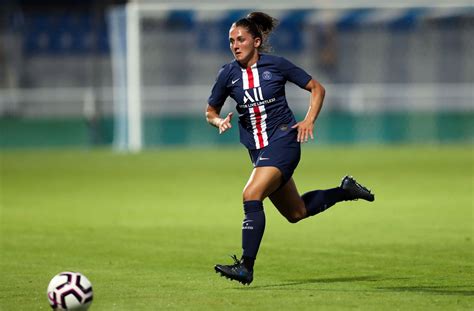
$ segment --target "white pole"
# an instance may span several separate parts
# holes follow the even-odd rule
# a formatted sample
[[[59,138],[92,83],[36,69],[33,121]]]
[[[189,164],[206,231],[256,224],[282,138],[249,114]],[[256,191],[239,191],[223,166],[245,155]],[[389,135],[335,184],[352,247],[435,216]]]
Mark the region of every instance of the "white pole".
[[[128,149],[133,152],[139,152],[142,148],[142,129],[141,106],[141,100],[140,53],[140,31],[139,8],[137,3],[129,2],[126,7],[127,52],[127,87],[128,91],[127,96],[128,140]]]
[[[128,84],[126,63],[127,65],[126,36],[127,32],[126,25],[126,6],[118,6],[110,9],[109,15],[111,56],[113,79],[113,84],[114,122],[114,136],[113,141],[116,151],[128,151],[128,109],[127,86]]]

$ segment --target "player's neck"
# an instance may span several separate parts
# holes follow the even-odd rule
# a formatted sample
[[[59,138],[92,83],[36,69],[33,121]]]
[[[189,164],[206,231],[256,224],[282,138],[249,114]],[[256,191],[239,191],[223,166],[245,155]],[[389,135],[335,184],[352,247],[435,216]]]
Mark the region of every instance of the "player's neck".
[[[260,56],[258,52],[256,52],[246,63],[242,63],[242,61],[240,64],[242,67],[247,68],[252,66],[258,62]]]

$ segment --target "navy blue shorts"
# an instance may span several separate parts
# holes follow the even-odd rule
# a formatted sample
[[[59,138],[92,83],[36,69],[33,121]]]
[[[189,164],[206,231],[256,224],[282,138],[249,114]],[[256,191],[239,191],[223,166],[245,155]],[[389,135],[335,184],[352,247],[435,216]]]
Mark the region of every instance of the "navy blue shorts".
[[[297,142],[297,131],[296,130],[272,142],[267,146],[261,149],[249,150],[249,154],[254,167],[261,167],[270,166],[278,168],[281,172],[283,176],[282,185],[284,185],[292,176],[300,160],[301,152],[301,147],[299,142]]]

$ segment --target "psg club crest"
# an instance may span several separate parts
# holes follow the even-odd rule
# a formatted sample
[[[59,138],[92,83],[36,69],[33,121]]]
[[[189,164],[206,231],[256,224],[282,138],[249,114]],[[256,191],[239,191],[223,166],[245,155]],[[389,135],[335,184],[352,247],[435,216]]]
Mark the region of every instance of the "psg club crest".
[[[271,80],[272,76],[271,72],[267,71],[264,71],[262,75],[262,78],[265,80]]]

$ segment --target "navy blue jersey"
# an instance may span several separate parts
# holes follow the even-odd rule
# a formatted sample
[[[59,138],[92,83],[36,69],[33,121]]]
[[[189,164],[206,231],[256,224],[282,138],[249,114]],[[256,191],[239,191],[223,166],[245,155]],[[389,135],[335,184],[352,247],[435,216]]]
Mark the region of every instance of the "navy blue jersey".
[[[223,66],[220,70],[208,101],[209,106],[221,107],[229,95],[236,103],[236,108],[239,114],[239,121],[240,141],[250,150],[263,148],[273,141],[289,133],[291,128],[296,122],[295,118],[288,105],[285,94],[285,85],[287,81],[293,82],[303,89],[311,79],[310,75],[284,58],[266,54],[261,54],[256,64],[248,68],[242,68],[236,60]]]

